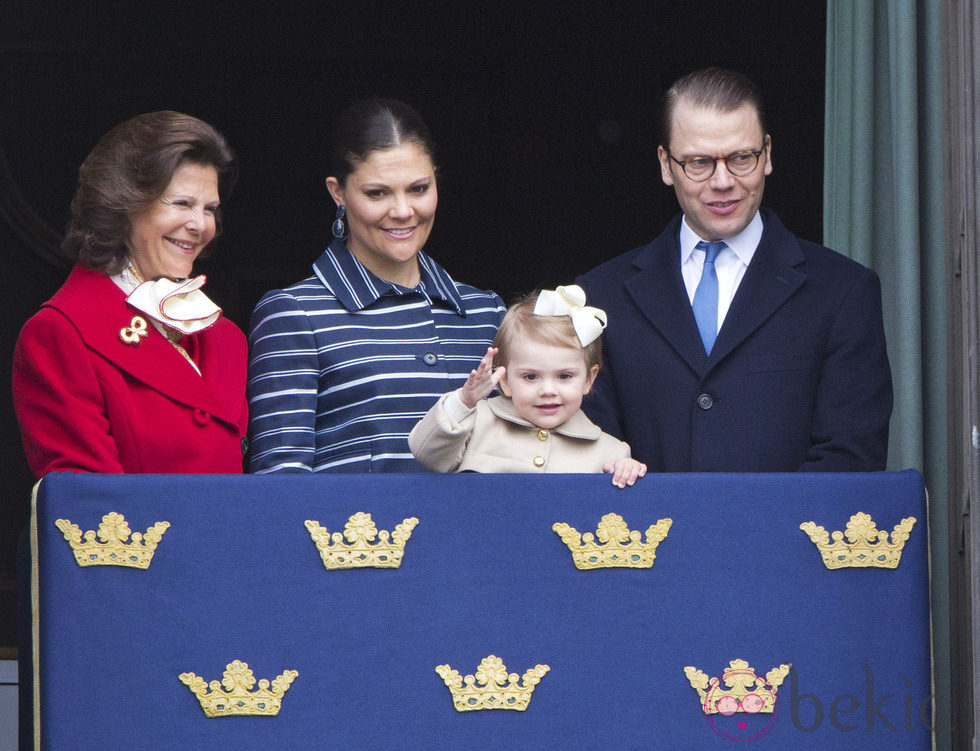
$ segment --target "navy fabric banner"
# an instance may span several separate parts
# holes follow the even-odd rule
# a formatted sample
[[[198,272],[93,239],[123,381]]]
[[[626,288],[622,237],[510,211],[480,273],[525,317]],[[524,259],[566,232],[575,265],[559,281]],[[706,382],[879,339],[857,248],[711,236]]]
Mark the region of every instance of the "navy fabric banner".
[[[859,475],[650,475],[626,491],[613,488],[607,476],[445,475],[138,476],[50,475],[40,485],[35,509],[40,631],[38,674],[42,748],[525,749],[713,749],[747,741],[762,749],[929,749],[932,742],[926,508],[921,476],[908,472]],[[631,530],[643,530],[665,517],[674,521],[652,568],[579,571],[552,525],[560,521],[593,534],[603,514],[620,513]],[[327,571],[303,521],[310,519],[337,533],[358,510],[370,513],[378,528],[390,531],[406,517],[418,517],[400,568]],[[861,510],[888,533],[904,516],[917,518],[897,569],[828,569],[799,524],[811,520],[833,533]],[[196,698],[177,677],[186,671],[216,681],[233,660],[247,662],[257,678],[271,680],[287,669],[299,671],[276,717],[206,718]],[[161,521],[170,522],[148,570],[80,566],[54,520],[66,518],[86,532],[111,511],[122,513],[134,533]],[[467,676],[491,653],[518,675],[538,664],[550,665],[525,711],[458,712],[435,667],[445,663]],[[716,678],[736,659],[744,659],[760,675],[791,662],[772,714],[705,715],[683,669],[688,665]]]

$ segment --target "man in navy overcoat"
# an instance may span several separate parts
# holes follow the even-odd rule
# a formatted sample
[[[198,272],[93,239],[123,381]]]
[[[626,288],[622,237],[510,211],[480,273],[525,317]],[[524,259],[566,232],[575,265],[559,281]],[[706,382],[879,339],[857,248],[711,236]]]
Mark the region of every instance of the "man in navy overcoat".
[[[760,208],[765,179],[772,169],[771,139],[766,130],[758,87],[739,73],[710,67],[677,80],[665,97],[663,142],[658,151],[663,182],[673,186],[682,211],[654,241],[601,265],[580,278],[589,303],[608,312],[603,368],[583,408],[603,429],[626,440],[651,471],[682,472],[872,471],[885,469],[892,389],[883,328],[880,287],[876,273],[825,247],[794,237],[770,210]]]

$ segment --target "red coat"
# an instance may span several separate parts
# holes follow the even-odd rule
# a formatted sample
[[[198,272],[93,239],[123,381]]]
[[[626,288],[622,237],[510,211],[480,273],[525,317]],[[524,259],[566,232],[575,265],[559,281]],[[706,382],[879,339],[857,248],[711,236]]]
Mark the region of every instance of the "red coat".
[[[52,471],[80,471],[104,473],[241,473],[247,422],[245,391],[247,345],[243,333],[225,318],[199,334],[185,336],[180,342],[201,369],[201,376],[151,324],[138,344],[123,343],[120,333],[138,312],[125,303],[126,294],[106,275],[78,265],[60,290],[26,323],[19,336],[13,360],[13,396],[28,461],[38,478]]]

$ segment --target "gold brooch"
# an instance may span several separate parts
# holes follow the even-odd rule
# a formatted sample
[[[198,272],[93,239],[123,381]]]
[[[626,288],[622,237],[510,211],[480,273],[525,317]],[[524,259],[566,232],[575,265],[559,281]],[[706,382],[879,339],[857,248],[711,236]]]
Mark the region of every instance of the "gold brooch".
[[[151,562],[155,551],[164,533],[170,526],[169,522],[161,521],[148,528],[144,536],[136,531],[129,542],[131,531],[123,515],[116,512],[110,512],[103,517],[97,532],[93,530],[85,532],[83,543],[81,529],[67,519],[59,519],[54,522],[71,546],[79,566],[110,565],[147,569]]]
[[[481,661],[474,675],[467,675],[464,680],[458,672],[447,664],[437,666],[435,669],[451,692],[455,708],[460,712],[487,709],[506,709],[522,711],[528,707],[534,688],[551,668],[547,665],[537,665],[524,673],[523,683],[519,683],[521,678],[515,673],[508,673],[501,659],[493,655],[489,655]]]
[[[298,674],[296,670],[286,670],[270,683],[267,679],[258,680],[258,689],[251,691],[256,682],[253,672],[246,663],[236,660],[227,665],[222,681],[213,680],[209,683],[194,673],[181,673],[179,678],[197,697],[206,716],[210,718],[226,716],[246,715],[275,716],[280,710],[282,697]]]
[[[889,543],[887,531],[879,531],[868,513],[858,512],[849,519],[844,532],[835,531],[829,536],[827,530],[811,521],[802,523],[799,528],[806,533],[819,550],[827,569],[858,567],[897,568],[904,546],[916,521],[914,517],[903,518],[893,529]],[[844,542],[845,535],[849,542]]]
[[[571,551],[574,564],[578,569],[583,570],[611,567],[648,568],[652,567],[658,545],[667,535],[673,521],[668,518],[660,520],[646,529],[646,542],[641,541],[642,532],[630,530],[621,516],[613,512],[602,517],[594,536],[590,531],[580,535],[577,530],[562,522],[556,523],[552,527]]]
[[[119,333],[119,337],[124,343],[138,345],[141,337],[147,336],[147,323],[145,319],[139,316],[134,316],[131,321],[129,327],[122,328]]]

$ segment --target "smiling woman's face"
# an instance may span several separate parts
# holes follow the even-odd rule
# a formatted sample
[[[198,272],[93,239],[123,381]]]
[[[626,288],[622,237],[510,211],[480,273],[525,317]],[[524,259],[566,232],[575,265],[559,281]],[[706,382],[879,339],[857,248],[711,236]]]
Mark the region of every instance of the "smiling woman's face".
[[[427,240],[432,228],[437,202],[435,171],[431,158],[419,145],[411,142],[387,149],[372,151],[347,178],[343,186],[333,177],[328,177],[326,183],[336,203],[345,207],[349,235],[347,245],[352,254],[373,273],[382,279],[408,287],[417,286],[419,279],[417,255]]]
[[[145,209],[130,218],[131,229],[126,243],[130,259],[144,279],[149,280],[163,276],[178,279],[190,276],[195,259],[216,235],[216,214],[219,204],[218,177],[214,166],[183,162],[175,171],[166,190]]]

